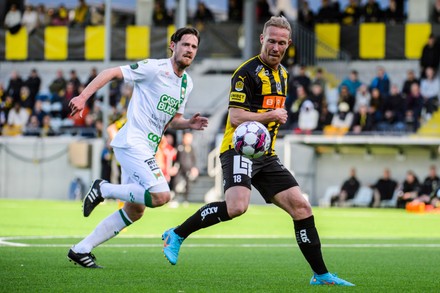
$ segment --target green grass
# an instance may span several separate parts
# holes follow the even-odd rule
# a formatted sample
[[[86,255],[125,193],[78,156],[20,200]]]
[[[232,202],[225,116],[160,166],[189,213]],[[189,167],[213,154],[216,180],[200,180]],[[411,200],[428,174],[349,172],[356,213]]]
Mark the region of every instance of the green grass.
[[[310,268],[303,258],[293,238],[293,225],[287,214],[273,206],[251,206],[245,216],[197,232],[184,242],[177,266],[171,266],[162,256],[160,235],[164,230],[181,222],[199,208],[199,204],[174,209],[167,207],[147,210],[143,219],[116,237],[94,250],[100,264],[104,266],[104,270],[90,270],[74,266],[66,260],[66,255],[70,246],[92,231],[96,224],[117,208],[115,201],[100,205],[88,219],[81,216],[81,203],[76,202],[0,200],[0,240],[7,242],[0,246],[0,292],[325,292],[338,290],[344,292],[437,292],[440,284],[438,276],[440,245],[439,214],[410,214],[403,210],[385,209],[314,209],[315,219],[323,245],[323,252],[328,268],[357,286],[352,288],[332,287],[313,287],[308,284],[311,274]],[[10,243],[15,243],[28,246],[14,246]]]

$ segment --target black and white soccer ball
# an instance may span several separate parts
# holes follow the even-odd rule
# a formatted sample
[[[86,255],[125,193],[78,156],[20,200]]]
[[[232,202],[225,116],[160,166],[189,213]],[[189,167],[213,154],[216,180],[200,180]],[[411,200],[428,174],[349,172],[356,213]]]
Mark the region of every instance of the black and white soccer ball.
[[[270,134],[266,127],[262,124],[258,122],[254,121],[248,121],[239,125],[234,132],[233,137],[233,142],[234,148],[238,154],[251,159],[260,157],[269,149],[271,142]]]

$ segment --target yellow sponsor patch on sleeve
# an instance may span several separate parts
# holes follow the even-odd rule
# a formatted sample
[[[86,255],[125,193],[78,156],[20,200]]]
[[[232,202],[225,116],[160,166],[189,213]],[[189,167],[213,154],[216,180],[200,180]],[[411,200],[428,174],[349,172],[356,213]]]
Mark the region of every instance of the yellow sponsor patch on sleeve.
[[[246,94],[245,93],[231,92],[230,95],[230,102],[233,102],[244,103],[246,98]]]

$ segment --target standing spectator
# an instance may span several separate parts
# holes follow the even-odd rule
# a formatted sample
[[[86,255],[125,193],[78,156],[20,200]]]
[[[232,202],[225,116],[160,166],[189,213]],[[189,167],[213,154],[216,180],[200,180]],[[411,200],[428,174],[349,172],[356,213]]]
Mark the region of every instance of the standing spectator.
[[[370,205],[372,207],[379,207],[382,200],[389,200],[393,198],[395,191],[396,193],[396,189],[398,186],[397,181],[391,178],[391,172],[389,168],[385,168],[383,172],[383,176],[373,185],[370,187],[373,188],[373,199]]]
[[[358,24],[360,15],[360,9],[358,5],[358,1],[356,0],[350,0],[348,4],[345,8],[342,13],[341,20],[341,24],[344,25],[354,25]]]
[[[380,92],[381,94],[384,98],[388,96],[390,91],[390,80],[386,72],[384,67],[380,66],[377,69],[377,73],[375,78],[371,81],[370,88],[370,90],[377,88]]]
[[[210,9],[208,8],[204,2],[198,2],[196,11],[193,20],[195,25],[201,29],[203,29],[204,25],[207,23],[211,23],[215,22],[214,15]]]
[[[21,26],[21,21],[22,15],[18,8],[16,4],[12,4],[9,11],[6,14],[4,22],[5,27],[8,29],[11,34],[15,34],[20,30]]]
[[[352,70],[347,78],[344,79],[339,86],[339,91],[341,90],[342,86],[346,86],[347,87],[350,94],[350,95],[355,96],[358,88],[362,85],[362,83],[359,79],[357,70]]]
[[[16,101],[20,100],[20,92],[21,88],[23,85],[23,81],[20,75],[19,74],[16,70],[13,70],[11,74],[7,89],[6,90],[6,94],[10,96]]]
[[[243,19],[243,0],[229,0],[228,3],[228,21],[238,23],[242,23]]]
[[[371,95],[368,89],[367,85],[363,84],[357,89],[355,97],[355,103],[354,110],[356,113],[359,109],[359,107],[364,105],[368,107],[370,105]]]
[[[404,98],[408,97],[411,91],[411,87],[413,83],[421,84],[420,83],[415,74],[414,70],[411,69],[407,71],[407,76],[405,80],[404,81],[402,89],[402,94]]]
[[[179,185],[179,180],[184,183],[181,185],[184,186],[182,190],[180,190],[184,203],[188,203],[189,198],[189,194],[191,183],[199,176],[199,171],[196,165],[196,154],[193,145],[193,134],[190,132],[184,132],[182,139],[182,144],[178,146],[177,151],[176,163],[178,170],[176,177],[176,186]],[[178,192],[178,190],[175,191]]]
[[[78,90],[81,84],[81,82],[77,74],[76,70],[72,69],[70,72],[70,79],[67,81],[70,82],[73,84],[75,91],[79,91]]]
[[[381,16],[382,12],[380,8],[378,3],[374,0],[368,0],[368,1],[364,6],[362,10],[362,15],[364,23],[365,22],[378,22],[381,20]]]
[[[355,168],[351,168],[349,178],[344,181],[341,187],[339,194],[336,195],[331,198],[331,206],[337,205],[341,207],[345,205],[346,201],[354,198],[361,185],[356,175],[356,170]]]
[[[432,10],[430,15],[430,19],[431,23],[438,24],[440,24],[440,0],[436,0],[432,7]]]
[[[65,90],[67,83],[66,79],[64,78],[64,74],[62,70],[60,69],[59,68],[56,72],[56,76],[49,86],[49,90],[52,95],[55,96],[60,96],[60,92]]]
[[[339,11],[335,5],[329,0],[322,0],[321,5],[318,11],[316,18],[316,22],[323,23],[335,23],[339,21]]]
[[[26,27],[28,34],[32,34],[34,31],[38,26],[38,15],[33,6],[31,5],[27,5],[22,17],[21,22],[21,24],[25,27]]]
[[[51,20],[47,12],[44,4],[39,4],[36,9],[38,21],[38,27],[43,28],[50,24]]]
[[[419,84],[413,83],[411,86],[411,90],[410,94],[406,99],[406,112],[405,116],[407,127],[413,132],[417,131],[420,126],[420,120],[423,107],[424,103],[423,97],[420,92]]]
[[[164,1],[160,1],[156,0],[154,4],[153,17],[153,21],[154,25],[159,26],[166,26],[171,24],[173,20],[168,13],[166,9]]]
[[[434,75],[436,75],[438,71],[440,60],[440,45],[436,38],[434,34],[430,34],[430,35],[427,42],[424,46],[422,50],[420,61],[421,78],[425,78],[426,68],[431,66],[434,70]]]
[[[384,12],[383,19],[385,22],[392,25],[399,24],[403,23],[404,19],[403,11],[399,10],[396,3],[396,0],[389,0],[389,5]]]
[[[262,23],[266,21],[272,16],[272,13],[270,11],[270,7],[266,0],[257,0],[256,7],[256,18],[258,23]]]
[[[90,15],[89,6],[87,5],[85,0],[78,0],[78,6],[75,8],[74,13],[74,17],[70,25],[73,27],[83,27],[87,26],[90,22]]]
[[[385,131],[395,131],[399,132],[405,130],[405,100],[399,91],[398,87],[394,84],[391,88],[391,92],[388,98],[384,99],[383,108],[383,120],[377,126],[378,130]]]
[[[30,97],[32,101],[35,101],[38,94],[40,90],[41,83],[41,79],[38,74],[37,70],[34,68],[32,68],[30,73],[27,79],[24,83],[24,85],[28,87],[30,91]]]
[[[440,81],[438,77],[434,76],[434,69],[428,66],[425,71],[425,78],[422,78],[420,84],[420,92],[424,99],[424,103],[426,111],[426,119],[430,119],[433,113],[437,111],[439,102],[438,96],[440,91]]]
[[[406,177],[402,185],[401,190],[398,191],[398,193],[396,205],[397,208],[405,208],[406,204],[412,201],[416,198],[417,198],[419,193],[420,185],[419,181],[415,173],[411,170],[410,170],[408,171],[407,172]]]
[[[69,21],[69,13],[67,9],[64,5],[65,4],[60,4],[58,8],[54,11],[51,21],[51,24],[55,26],[64,26],[68,25]]]
[[[310,9],[309,4],[306,0],[303,0],[302,3],[301,7],[298,12],[298,22],[302,25],[310,30],[313,30],[315,22],[315,16],[312,10]]]
[[[368,105],[360,105],[358,109],[354,114],[352,123],[350,129],[354,134],[359,134],[363,132],[373,131],[374,121],[373,117],[371,114],[368,109]]]

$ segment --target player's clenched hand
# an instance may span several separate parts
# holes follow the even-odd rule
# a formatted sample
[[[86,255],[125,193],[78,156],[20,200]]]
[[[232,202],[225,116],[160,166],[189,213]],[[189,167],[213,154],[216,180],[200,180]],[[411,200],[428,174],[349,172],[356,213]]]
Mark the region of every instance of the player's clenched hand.
[[[198,130],[202,130],[208,126],[208,118],[206,117],[201,116],[201,114],[200,113],[196,113],[190,118],[189,123],[190,128],[193,129]]]
[[[86,99],[85,99],[80,96],[75,96],[77,97],[72,98],[68,105],[71,110],[71,111],[70,115],[73,116],[77,113],[79,112],[81,118],[82,116],[85,105]]]
[[[280,124],[284,124],[286,123],[288,118],[288,114],[286,110],[283,108],[279,108],[269,112],[272,117],[271,121],[273,121]]]

